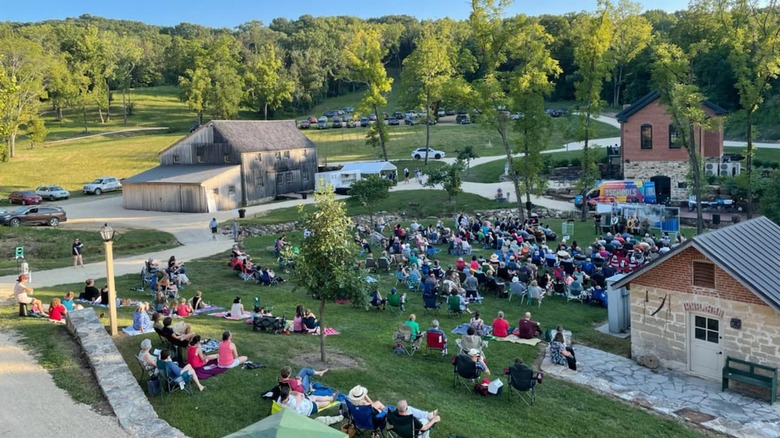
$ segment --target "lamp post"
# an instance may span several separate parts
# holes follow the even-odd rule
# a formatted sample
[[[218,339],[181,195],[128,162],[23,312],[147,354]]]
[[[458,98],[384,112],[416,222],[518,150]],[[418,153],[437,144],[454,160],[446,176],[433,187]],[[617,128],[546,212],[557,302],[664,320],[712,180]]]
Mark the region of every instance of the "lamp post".
[[[100,231],[101,236],[104,241],[106,261],[106,272],[107,284],[109,292],[108,296],[109,298],[108,306],[109,310],[110,328],[110,334],[112,337],[117,335],[117,320],[116,299],[116,295],[114,277],[113,254],[113,240],[115,232],[106,222]]]

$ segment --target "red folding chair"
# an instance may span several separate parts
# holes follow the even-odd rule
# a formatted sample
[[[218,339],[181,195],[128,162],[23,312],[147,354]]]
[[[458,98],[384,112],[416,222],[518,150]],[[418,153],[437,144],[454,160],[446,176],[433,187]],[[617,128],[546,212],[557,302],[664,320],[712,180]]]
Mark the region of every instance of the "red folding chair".
[[[426,334],[426,355],[432,350],[439,351],[442,356],[447,355],[447,343],[446,336],[441,332],[427,331]]]

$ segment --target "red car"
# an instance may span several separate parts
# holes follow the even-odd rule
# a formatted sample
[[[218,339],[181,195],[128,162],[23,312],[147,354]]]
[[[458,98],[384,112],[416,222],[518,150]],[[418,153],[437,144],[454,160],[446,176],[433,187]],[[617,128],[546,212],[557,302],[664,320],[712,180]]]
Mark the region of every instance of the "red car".
[[[17,191],[11,193],[8,198],[10,203],[14,204],[15,203],[23,205],[36,205],[42,203],[42,197],[34,192],[32,191]]]

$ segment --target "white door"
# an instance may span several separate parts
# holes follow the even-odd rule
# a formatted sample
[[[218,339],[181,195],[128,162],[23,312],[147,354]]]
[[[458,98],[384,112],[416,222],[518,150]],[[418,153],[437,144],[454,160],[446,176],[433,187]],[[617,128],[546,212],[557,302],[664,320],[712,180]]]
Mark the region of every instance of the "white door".
[[[722,374],[723,358],[720,341],[721,341],[720,332],[721,320],[701,315],[691,313],[689,317],[689,357],[690,371],[703,377],[715,379],[720,379]]]

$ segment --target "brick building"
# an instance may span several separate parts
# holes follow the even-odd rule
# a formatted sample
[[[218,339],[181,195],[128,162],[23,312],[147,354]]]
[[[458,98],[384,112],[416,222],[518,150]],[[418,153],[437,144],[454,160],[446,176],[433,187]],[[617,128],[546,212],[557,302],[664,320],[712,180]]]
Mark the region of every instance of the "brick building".
[[[655,182],[657,195],[660,203],[669,198],[680,199],[687,198],[686,176],[689,170],[688,153],[677,141],[677,131],[671,122],[671,117],[666,113],[668,106],[660,102],[660,93],[655,91],[646,95],[617,114],[616,118],[621,125],[621,157],[624,178]],[[707,162],[720,163],[723,152],[723,132],[722,123],[717,123],[718,128],[710,131],[695,127],[694,140],[700,156]],[[720,117],[727,112],[711,102],[703,101],[701,106],[707,114],[713,117]]]
[[[775,367],[780,366],[780,278],[777,271],[780,266],[780,226],[765,218],[761,217],[691,238],[666,255],[616,282],[613,287],[627,286],[630,290],[632,357],[657,359],[662,367],[711,379],[720,379],[725,357],[729,356]]]

